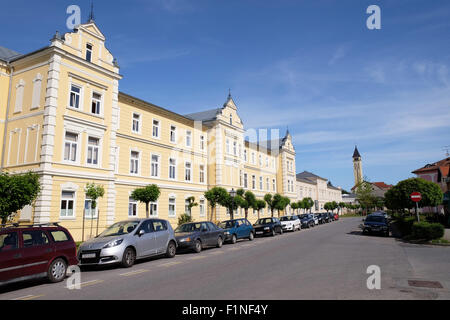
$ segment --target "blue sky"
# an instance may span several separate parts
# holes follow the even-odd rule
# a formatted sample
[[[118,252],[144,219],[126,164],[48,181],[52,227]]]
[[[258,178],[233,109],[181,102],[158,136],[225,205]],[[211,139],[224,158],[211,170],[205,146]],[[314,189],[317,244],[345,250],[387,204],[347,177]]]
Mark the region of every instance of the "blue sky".
[[[330,179],[334,185],[349,189],[353,186],[352,153],[356,143],[363,158],[363,173],[371,181],[382,181],[393,184],[412,175],[411,170],[446,157],[442,147],[450,144],[450,1],[398,0],[392,1],[338,0],[271,1],[241,0],[134,0],[117,2],[95,0],[95,21],[107,38],[107,46],[118,60],[123,78],[119,90],[183,114],[219,107],[224,103],[230,87],[246,128],[279,128],[283,135],[287,126],[293,136],[297,154],[297,172],[307,170]],[[46,46],[55,31],[66,32],[67,5],[78,4],[82,9],[83,23],[88,15],[90,1],[39,1],[17,0],[8,2],[8,14],[2,14],[1,45],[24,53]],[[366,8],[373,3],[381,7],[381,30],[367,30],[366,25]]]

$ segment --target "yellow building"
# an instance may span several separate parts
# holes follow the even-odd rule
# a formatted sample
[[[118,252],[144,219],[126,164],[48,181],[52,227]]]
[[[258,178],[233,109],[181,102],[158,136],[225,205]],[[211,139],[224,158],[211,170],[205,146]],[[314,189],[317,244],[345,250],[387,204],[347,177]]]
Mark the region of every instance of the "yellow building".
[[[105,37],[92,20],[61,36],[57,32],[49,46],[25,55],[0,47],[0,140],[2,148],[1,169],[14,173],[33,171],[39,174],[42,190],[33,207],[25,207],[16,218],[22,222],[44,223],[57,221],[70,230],[76,240],[81,240],[83,232],[85,239],[97,233],[97,220],[99,232],[112,223],[132,217],[145,217],[145,205],[132,199],[130,195],[135,188],[155,183],[161,188],[161,195],[156,203],[151,204],[151,215],[167,219],[176,227],[178,217],[186,211],[186,198],[194,196],[198,205],[191,210],[194,220],[206,219],[210,209],[203,195],[210,187],[221,186],[228,190],[241,188],[252,190],[261,200],[266,193],[279,193],[296,201],[295,152],[289,132],[281,139],[252,143],[245,139],[248,135],[238,114],[238,110],[230,94],[222,107],[198,113],[181,115],[118,91],[121,77],[116,61],[105,45]],[[98,209],[94,212],[84,190],[87,183],[103,184],[105,195],[98,201]],[[218,207],[217,220],[223,220],[229,217],[225,209]],[[250,213],[248,218],[254,222],[257,213]],[[270,215],[267,209],[261,215]]]

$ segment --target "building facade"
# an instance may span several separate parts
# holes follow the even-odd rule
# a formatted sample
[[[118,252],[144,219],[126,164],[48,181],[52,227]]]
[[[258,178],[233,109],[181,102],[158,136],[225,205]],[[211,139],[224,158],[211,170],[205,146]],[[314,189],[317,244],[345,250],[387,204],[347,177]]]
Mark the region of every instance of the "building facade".
[[[283,138],[253,143],[249,141],[235,103],[230,94],[222,107],[197,113],[182,115],[119,91],[119,82],[122,78],[117,61],[105,45],[106,39],[94,21],[90,21],[63,35],[55,34],[48,46],[28,54],[22,55],[0,46],[0,140],[2,147],[1,170],[16,173],[32,171],[39,175],[42,191],[33,206],[26,207],[14,217],[17,221],[37,223],[59,222],[70,230],[76,240],[86,239],[115,222],[134,217],[146,217],[145,205],[131,198],[133,189],[151,184],[159,185],[161,192],[158,201],[150,205],[150,215],[168,219],[175,227],[179,215],[188,211],[186,199],[193,196],[198,204],[191,212],[194,220],[205,220],[210,209],[203,193],[216,185],[228,190],[242,188],[253,191],[260,200],[267,193],[279,193],[297,202],[295,151],[289,131]],[[98,207],[94,210],[90,199],[86,197],[85,189],[87,182],[104,186],[105,195],[98,200]],[[229,217],[225,209],[218,207],[216,220],[223,220]],[[248,218],[254,221],[258,215],[251,213]],[[270,212],[266,209],[259,214],[269,216]]]
[[[325,203],[334,201],[337,203],[342,202],[342,189],[334,186],[326,179],[307,171],[305,171],[296,175],[296,186],[297,198],[301,199],[309,197],[314,201],[314,205],[311,211],[314,212],[324,212],[324,207]]]

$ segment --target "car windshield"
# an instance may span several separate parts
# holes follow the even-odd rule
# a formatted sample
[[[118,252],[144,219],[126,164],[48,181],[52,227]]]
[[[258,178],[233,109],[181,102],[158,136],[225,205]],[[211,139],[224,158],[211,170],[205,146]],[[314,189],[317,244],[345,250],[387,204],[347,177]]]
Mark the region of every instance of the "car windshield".
[[[272,219],[270,218],[261,218],[263,219],[258,219],[256,222],[256,224],[268,224],[272,223]]]
[[[220,228],[225,229],[229,228],[233,228],[235,222],[233,221],[224,221],[219,224],[219,226]]]
[[[383,216],[379,216],[378,215],[374,216],[367,216],[366,221],[367,222],[376,222],[383,223],[385,222],[385,218]]]
[[[308,218],[308,214],[304,214],[300,215],[300,217],[301,219]]]
[[[179,233],[184,232],[189,232],[200,231],[201,229],[201,223],[188,223],[180,226],[175,229],[175,232]]]
[[[100,234],[98,237],[102,237],[117,236],[132,233],[136,228],[139,225],[139,221],[121,221],[123,222],[119,222],[112,225]]]
[[[292,216],[283,216],[285,217],[281,217],[280,220],[281,221],[289,221],[294,220],[296,219]]]

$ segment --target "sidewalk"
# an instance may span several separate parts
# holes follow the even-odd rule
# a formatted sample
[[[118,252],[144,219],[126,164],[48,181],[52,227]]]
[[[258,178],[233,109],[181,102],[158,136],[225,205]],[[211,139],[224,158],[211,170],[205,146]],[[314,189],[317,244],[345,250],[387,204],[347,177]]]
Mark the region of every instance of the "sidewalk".
[[[450,241],[450,229],[448,228],[446,228],[445,231],[444,236],[443,238]]]

